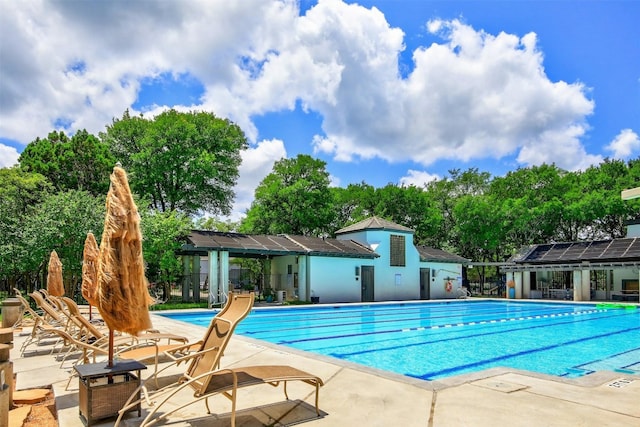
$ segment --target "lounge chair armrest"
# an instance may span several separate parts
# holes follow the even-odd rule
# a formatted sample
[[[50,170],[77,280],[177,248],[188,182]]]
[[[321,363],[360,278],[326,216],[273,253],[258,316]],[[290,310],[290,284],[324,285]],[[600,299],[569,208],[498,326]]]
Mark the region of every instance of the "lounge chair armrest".
[[[163,333],[152,331],[154,332],[145,332],[138,335],[137,338],[140,340],[150,340],[157,341],[161,340],[166,339],[169,344],[172,341],[176,341],[184,343],[188,343],[188,339],[185,337],[180,335],[168,333]]]

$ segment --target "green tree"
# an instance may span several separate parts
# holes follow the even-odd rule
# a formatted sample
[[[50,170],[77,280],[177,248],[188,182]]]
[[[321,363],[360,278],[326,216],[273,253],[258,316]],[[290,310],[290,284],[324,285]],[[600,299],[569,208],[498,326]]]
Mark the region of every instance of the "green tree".
[[[121,119],[115,119],[100,136],[104,142],[109,144],[113,153],[132,177],[131,186],[134,192],[151,201],[151,207],[161,211],[177,210],[189,215],[204,211],[213,214],[229,214],[234,195],[233,188],[238,178],[238,168],[241,162],[240,151],[247,147],[246,137],[240,128],[228,120],[217,118],[212,113],[200,112],[183,113],[172,109],[164,112],[150,120],[142,117],[131,117],[127,110]]]
[[[374,214],[410,228],[415,231],[414,239],[416,244],[423,245],[430,245],[436,241],[430,238],[440,229],[442,221],[442,216],[436,208],[435,204],[428,196],[424,189],[413,186],[398,186],[389,184],[384,187],[376,190],[376,196],[377,202]]]
[[[109,174],[115,163],[114,158],[107,145],[103,143],[96,137],[85,130],[80,130],[69,139],[64,132],[51,132],[46,139],[38,138],[29,144],[21,154],[19,158],[20,167],[25,171],[39,173],[48,178],[58,191],[75,190],[84,190],[95,196],[105,194],[109,186]]]
[[[508,173],[503,177],[493,179],[489,190],[493,199],[502,206],[503,226],[509,231],[506,238],[511,244],[511,250],[526,245],[551,241],[559,236],[560,223],[563,213],[562,201],[566,192],[565,182],[562,177],[567,173],[553,165],[544,165],[520,169]]]
[[[332,194],[329,188],[329,175],[325,168],[327,163],[307,155],[299,155],[293,159],[281,159],[274,164],[272,172],[262,180],[255,192],[254,200],[240,228],[245,232],[273,234],[285,233],[312,236],[321,236],[329,233],[334,216]]]
[[[18,167],[0,169],[0,277],[3,290],[8,291],[17,286],[24,271],[24,261],[28,254],[27,249],[24,244],[25,236],[24,224],[27,217],[49,193],[52,189],[50,184],[44,176],[39,174],[26,172]]]
[[[466,258],[478,261],[499,261],[499,249],[504,239],[504,232],[501,226],[501,215],[500,208],[491,197],[484,195],[467,195],[459,198],[453,210],[455,226],[460,245],[458,254]]]
[[[431,201],[433,208],[433,213],[436,217],[432,222],[440,227],[435,229],[429,239],[429,245],[459,253],[462,247],[460,240],[456,233],[454,209],[459,198],[466,196],[472,196],[481,195],[488,191],[491,177],[488,172],[480,172],[475,168],[471,168],[463,172],[458,169],[449,170],[449,176],[439,180],[429,182],[425,188],[428,197]]]
[[[215,217],[199,217],[194,223],[194,228],[201,230],[210,230],[224,232],[233,232],[237,230],[240,224],[239,222],[233,221],[229,219],[223,221]]]
[[[376,189],[370,185],[362,182],[358,184],[349,184],[346,188],[334,187],[330,188],[331,195],[334,205],[334,210],[335,214],[334,221],[331,227],[333,232],[343,227],[360,221],[374,214],[377,205],[376,198]]]
[[[153,210],[143,210],[141,214],[141,226],[143,237],[143,254],[147,267],[147,277],[150,281],[165,284],[173,283],[183,274],[181,262],[178,253],[184,240],[191,228],[191,220],[183,214],[174,211],[166,212],[160,212]]]
[[[67,292],[70,296],[77,291],[81,281],[82,259],[85,239],[88,232],[93,232],[98,240],[102,233],[105,212],[104,197],[95,197],[85,191],[71,190],[50,195],[44,199],[30,215],[25,218],[24,229],[24,234],[22,242],[26,255],[22,267],[23,271],[30,272],[34,281],[43,272],[52,250],[56,250],[62,263]]]
[[[640,165],[638,161],[626,163],[620,160],[605,159],[601,164],[589,168],[584,172],[581,186],[577,189],[582,195],[581,200],[588,215],[588,224],[586,228],[585,237],[599,239],[624,237],[626,233],[625,221],[636,218],[639,211],[640,201],[622,201],[620,194],[623,189],[636,187],[640,181],[640,176],[633,180],[633,168],[635,164]]]

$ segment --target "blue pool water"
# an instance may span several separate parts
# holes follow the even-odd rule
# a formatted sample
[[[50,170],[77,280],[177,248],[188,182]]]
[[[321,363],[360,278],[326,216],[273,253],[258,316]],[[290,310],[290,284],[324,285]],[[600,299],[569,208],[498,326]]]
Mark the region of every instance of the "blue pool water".
[[[235,329],[238,334],[417,378],[431,380],[498,367],[510,367],[559,376],[576,377],[603,370],[640,374],[640,309],[599,308],[593,305],[492,301],[461,301],[457,302],[323,306],[311,306],[270,309],[256,309]],[[171,318],[207,327],[215,312],[169,314]]]

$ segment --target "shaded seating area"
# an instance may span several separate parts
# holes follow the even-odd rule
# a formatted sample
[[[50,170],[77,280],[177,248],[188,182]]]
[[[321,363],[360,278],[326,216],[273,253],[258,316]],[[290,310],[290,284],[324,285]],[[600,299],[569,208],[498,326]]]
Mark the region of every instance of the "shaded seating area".
[[[144,426],[151,425],[192,404],[204,400],[207,409],[207,413],[211,413],[208,402],[209,398],[219,394],[228,398],[231,402],[231,426],[235,427],[236,407],[239,389],[259,385],[283,386],[285,396],[288,400],[287,382],[297,381],[308,384],[315,388],[315,404],[316,414],[320,417],[319,402],[319,389],[324,382],[317,376],[288,365],[262,365],[239,367],[220,368],[222,356],[238,323],[247,316],[253,306],[254,293],[237,295],[231,292],[226,305],[212,320],[202,341],[199,350],[182,357],[174,358],[174,363],[166,366],[145,380],[131,396],[120,411],[115,426],[119,425],[124,415],[142,402],[147,402],[150,408],[148,413],[139,425]],[[155,390],[150,389],[147,385],[150,380],[157,381],[157,377],[162,375],[164,371],[182,363],[188,363],[186,371],[179,379]],[[176,394],[190,392],[194,396],[178,407],[164,405],[172,400]]]

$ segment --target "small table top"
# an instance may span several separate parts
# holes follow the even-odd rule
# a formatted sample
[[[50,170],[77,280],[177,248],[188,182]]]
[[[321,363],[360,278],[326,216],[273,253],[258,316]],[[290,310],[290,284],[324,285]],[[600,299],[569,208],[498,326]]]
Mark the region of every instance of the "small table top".
[[[133,360],[119,360],[113,363],[113,366],[109,367],[107,361],[98,363],[76,365],[74,368],[78,373],[81,378],[94,377],[98,377],[121,374],[126,372],[143,370],[148,368],[143,363]]]

